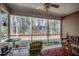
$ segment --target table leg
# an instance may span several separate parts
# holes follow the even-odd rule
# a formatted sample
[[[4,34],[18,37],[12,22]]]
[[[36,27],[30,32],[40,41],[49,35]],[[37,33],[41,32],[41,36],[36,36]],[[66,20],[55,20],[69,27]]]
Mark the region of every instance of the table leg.
[[[15,47],[15,42],[13,42],[13,47]]]

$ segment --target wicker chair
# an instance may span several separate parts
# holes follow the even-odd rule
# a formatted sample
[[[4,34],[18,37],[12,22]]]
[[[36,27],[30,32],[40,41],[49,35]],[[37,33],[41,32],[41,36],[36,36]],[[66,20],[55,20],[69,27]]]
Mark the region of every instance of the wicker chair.
[[[41,49],[42,49],[42,45],[43,43],[39,41],[35,41],[37,42],[32,42],[30,45],[30,49],[29,50],[30,56],[36,56],[40,55]]]

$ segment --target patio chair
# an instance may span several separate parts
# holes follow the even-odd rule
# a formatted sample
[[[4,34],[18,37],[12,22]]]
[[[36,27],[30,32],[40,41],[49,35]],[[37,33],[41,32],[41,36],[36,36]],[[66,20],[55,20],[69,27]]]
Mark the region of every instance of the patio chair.
[[[30,45],[30,49],[29,50],[30,56],[36,56],[40,55],[42,47],[42,45],[43,43],[39,41],[35,41],[37,42],[32,42]]]

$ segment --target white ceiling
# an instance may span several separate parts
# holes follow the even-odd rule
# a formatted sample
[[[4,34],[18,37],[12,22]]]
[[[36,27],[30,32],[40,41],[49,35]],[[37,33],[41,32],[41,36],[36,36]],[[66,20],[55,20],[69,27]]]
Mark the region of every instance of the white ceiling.
[[[68,15],[79,10],[79,4],[78,3],[54,3],[61,6],[58,8],[51,7],[48,12],[49,14],[57,15],[57,16],[65,16]],[[16,11],[16,12],[26,12],[26,10],[28,10],[27,8],[31,8],[32,10],[31,11],[36,12],[37,9],[39,11],[43,10],[43,12],[46,12],[44,11],[42,6],[43,6],[43,3],[8,3],[7,6],[13,11]],[[30,10],[30,9],[29,10]],[[34,10],[35,10],[35,11]],[[42,13],[42,12],[41,12]]]

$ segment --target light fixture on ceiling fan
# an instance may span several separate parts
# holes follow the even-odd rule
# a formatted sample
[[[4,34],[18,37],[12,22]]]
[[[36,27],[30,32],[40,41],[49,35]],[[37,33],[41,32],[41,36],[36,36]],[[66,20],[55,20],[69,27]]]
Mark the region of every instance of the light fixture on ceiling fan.
[[[44,5],[43,5],[45,10],[48,11],[50,7],[59,8],[59,5],[51,3],[44,3]]]

